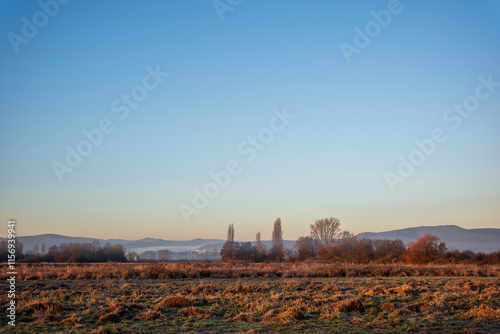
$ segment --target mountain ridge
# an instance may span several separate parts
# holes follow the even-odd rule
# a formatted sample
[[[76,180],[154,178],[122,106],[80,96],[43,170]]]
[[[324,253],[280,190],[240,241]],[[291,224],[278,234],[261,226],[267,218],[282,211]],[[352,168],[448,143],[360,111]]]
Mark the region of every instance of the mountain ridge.
[[[487,252],[495,251],[500,249],[500,228],[481,228],[467,229],[454,225],[439,225],[435,226],[419,226],[380,232],[365,232],[355,235],[360,238],[381,239],[401,239],[405,244],[411,241],[415,241],[419,238],[428,233],[434,234],[444,241],[449,249],[467,250]],[[63,243],[90,243],[97,239],[103,247],[108,241],[111,245],[116,244],[120,244],[127,249],[138,251],[164,249],[168,249],[172,251],[202,250],[211,251],[216,247],[219,252],[225,241],[224,239],[207,239],[197,238],[190,240],[169,240],[148,237],[136,240],[116,239],[106,239],[83,237],[71,237],[53,233],[38,235],[16,237],[23,243],[25,253],[33,250],[33,246],[38,242],[40,251],[42,243],[45,243],[47,249],[51,246]],[[295,240],[284,240],[284,244],[285,248],[292,248]],[[261,241],[269,248],[272,245],[270,239]],[[0,240],[5,240],[5,238],[0,238]]]
[[[436,226],[420,226],[381,232],[364,232],[357,235],[358,238],[381,239],[401,239],[405,244],[411,241],[415,241],[426,234],[430,233],[435,235],[445,242],[448,249],[467,250],[486,252],[492,252],[500,249],[500,229],[490,228],[481,228],[467,229],[454,225],[438,225]]]

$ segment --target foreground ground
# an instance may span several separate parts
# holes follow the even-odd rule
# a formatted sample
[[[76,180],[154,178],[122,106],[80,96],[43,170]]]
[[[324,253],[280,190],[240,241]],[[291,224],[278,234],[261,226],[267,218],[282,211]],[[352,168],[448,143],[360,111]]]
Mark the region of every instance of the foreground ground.
[[[50,279],[24,280],[17,282],[18,304],[16,326],[14,330],[6,327],[6,317],[2,316],[2,331],[17,333],[108,333],[252,332],[256,333],[295,332],[307,333],[318,332],[438,332],[461,333],[496,333],[500,331],[500,280],[498,276],[481,277],[431,276],[418,277],[401,275],[401,277],[297,277],[290,278],[264,277],[222,278],[121,279]],[[4,306],[8,301],[3,294],[0,298]]]

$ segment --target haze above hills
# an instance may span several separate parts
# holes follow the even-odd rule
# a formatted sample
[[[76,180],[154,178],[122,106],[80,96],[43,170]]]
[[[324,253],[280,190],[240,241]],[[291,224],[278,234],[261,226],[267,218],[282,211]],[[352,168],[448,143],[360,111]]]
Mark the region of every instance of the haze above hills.
[[[492,228],[486,228],[466,229],[453,225],[443,225],[441,226],[429,226],[415,227],[382,232],[366,232],[358,234],[357,237],[363,238],[380,239],[400,239],[405,243],[416,240],[429,232],[439,237],[441,241],[444,241],[449,249],[467,250],[487,252],[495,251],[500,249],[500,229]],[[133,250],[137,252],[142,252],[148,250],[155,250],[166,249],[177,252],[182,251],[204,250],[213,251],[215,247],[219,252],[224,243],[225,239],[195,239],[186,241],[158,239],[152,238],[146,238],[138,240],[108,239],[98,239],[103,247],[108,242],[111,244],[120,244],[129,250]],[[92,243],[97,238],[79,237],[72,237],[55,234],[44,234],[42,235],[18,237],[17,239],[23,243],[25,253],[32,250],[34,245],[38,243],[40,248],[43,242],[48,249],[51,246],[63,243]],[[284,240],[284,246],[291,249],[296,240]],[[262,241],[269,249],[271,245],[271,241]]]

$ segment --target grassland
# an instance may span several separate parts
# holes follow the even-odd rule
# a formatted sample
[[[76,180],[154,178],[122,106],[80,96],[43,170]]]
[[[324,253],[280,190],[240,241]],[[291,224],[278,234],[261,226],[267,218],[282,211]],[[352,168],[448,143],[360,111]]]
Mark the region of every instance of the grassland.
[[[2,331],[17,333],[215,333],[225,332],[282,333],[401,332],[495,333],[500,331],[500,267],[368,265],[322,264],[255,264],[231,266],[226,264],[188,263],[159,264],[25,265],[19,270],[17,324],[14,330],[6,327],[7,318],[2,316]],[[8,297],[1,295],[0,299],[5,306]]]

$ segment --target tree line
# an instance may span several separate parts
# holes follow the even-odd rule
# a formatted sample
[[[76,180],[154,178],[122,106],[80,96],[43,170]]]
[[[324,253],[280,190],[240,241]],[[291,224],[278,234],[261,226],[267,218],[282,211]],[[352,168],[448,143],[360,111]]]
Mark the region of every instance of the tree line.
[[[352,232],[340,230],[340,221],[336,218],[331,217],[316,220],[310,227],[310,235],[298,238],[294,244],[293,249],[284,248],[282,224],[281,217],[274,221],[272,233],[272,245],[269,250],[261,241],[261,233],[257,232],[255,242],[235,242],[235,231],[233,223],[228,226],[227,239],[220,253],[223,262],[279,262],[314,261],[364,263],[404,263],[415,264],[438,263],[491,264],[500,264],[500,250],[489,253],[452,250],[448,250],[445,243],[436,236],[429,233],[416,241],[405,244],[400,240],[377,240],[355,237]],[[18,241],[16,245],[16,261],[25,262],[74,262],[78,263],[91,262],[130,262],[135,260],[133,251],[126,256],[124,247],[118,244],[101,246],[97,239],[90,243],[64,243],[58,246],[52,246],[47,249],[42,243],[42,253],[38,253],[38,243],[33,247],[33,251],[23,254],[23,244]],[[0,261],[7,261],[8,251],[7,241],[0,241]]]
[[[55,262],[59,263],[70,262],[79,263],[102,262],[106,262],[110,261],[117,262],[127,262],[127,258],[125,256],[125,248],[119,244],[112,245],[109,243],[102,247],[97,239],[90,243],[63,243],[58,246],[53,246],[49,247],[46,253],[31,252],[27,254],[23,254],[22,249],[22,243],[17,242],[16,257],[21,262]],[[0,259],[5,262],[7,258],[7,248],[3,240],[0,243]]]
[[[404,263],[415,264],[438,263],[496,264],[500,264],[500,251],[490,253],[476,252],[469,250],[462,251],[454,250],[448,250],[445,243],[439,240],[437,236],[429,234],[405,245],[402,240],[377,240],[355,237],[353,233],[341,230],[339,219],[331,217],[316,220],[310,227],[310,235],[298,238],[294,245],[293,249],[284,249],[283,244],[283,235],[281,218],[277,218],[274,223],[272,233],[272,246],[269,250],[261,243],[261,233],[257,232],[255,243],[247,242],[238,242],[234,240],[235,232],[233,223],[228,226],[227,239],[221,251],[222,262],[249,262],[316,261],[362,263]]]

